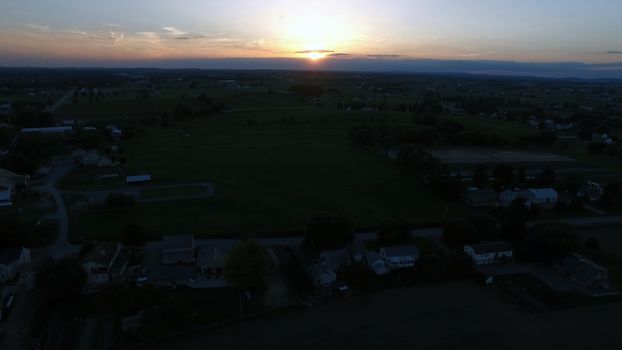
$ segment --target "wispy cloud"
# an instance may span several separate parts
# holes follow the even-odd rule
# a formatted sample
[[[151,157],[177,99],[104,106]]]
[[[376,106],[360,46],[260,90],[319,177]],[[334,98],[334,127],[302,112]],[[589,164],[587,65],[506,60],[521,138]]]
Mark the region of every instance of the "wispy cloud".
[[[335,51],[329,50],[303,50],[299,51],[295,51],[295,53],[300,54],[318,53],[332,53]]]

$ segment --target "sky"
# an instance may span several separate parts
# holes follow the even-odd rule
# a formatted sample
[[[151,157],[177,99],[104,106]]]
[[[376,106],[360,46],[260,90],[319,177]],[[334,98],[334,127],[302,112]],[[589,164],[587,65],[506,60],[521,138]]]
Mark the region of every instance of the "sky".
[[[231,62],[264,62],[272,58],[276,68],[283,59],[298,58],[316,66],[329,65],[347,66],[347,62],[362,62],[372,60],[379,67],[399,66],[399,61],[428,60],[549,62],[578,62],[590,64],[609,64],[622,61],[622,1],[611,0],[308,0],[23,0],[0,0],[0,66],[158,66],[171,61],[183,65],[208,61],[221,62],[234,58]]]

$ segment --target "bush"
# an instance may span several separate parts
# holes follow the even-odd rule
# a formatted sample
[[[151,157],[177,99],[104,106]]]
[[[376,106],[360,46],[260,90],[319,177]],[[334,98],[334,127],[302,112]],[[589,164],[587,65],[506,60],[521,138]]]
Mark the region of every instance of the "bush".
[[[135,204],[135,200],[134,196],[130,194],[118,193],[110,193],[106,199],[106,207],[111,208],[115,208],[132,206]]]

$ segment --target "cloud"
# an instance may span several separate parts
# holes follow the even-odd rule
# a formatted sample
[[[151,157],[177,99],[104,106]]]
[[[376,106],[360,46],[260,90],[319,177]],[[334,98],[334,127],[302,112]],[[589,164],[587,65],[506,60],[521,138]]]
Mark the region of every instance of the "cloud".
[[[335,51],[329,50],[300,50],[302,51],[297,51],[294,53],[301,54],[318,53],[332,53]]]
[[[187,33],[177,28],[168,26],[166,27],[162,27],[161,29],[166,32],[170,34],[178,36],[182,35],[187,34]]]
[[[175,37],[176,40],[191,40],[200,39],[204,39],[207,37],[203,35],[183,35],[181,36]]]
[[[622,55],[622,51],[618,50],[611,50],[606,52],[607,54],[618,55]]]
[[[328,57],[341,58],[351,57],[352,56],[351,54],[343,53],[332,53],[328,55]]]
[[[403,55],[391,54],[369,54],[365,56],[373,59],[389,59],[400,58],[404,57]]]
[[[26,27],[39,32],[49,32],[51,28],[50,27],[46,25],[28,24],[27,23]]]

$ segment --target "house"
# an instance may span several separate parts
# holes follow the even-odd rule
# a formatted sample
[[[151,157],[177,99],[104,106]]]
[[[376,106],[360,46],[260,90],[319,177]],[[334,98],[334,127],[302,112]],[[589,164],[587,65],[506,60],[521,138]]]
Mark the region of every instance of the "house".
[[[39,273],[47,266],[53,263],[54,259],[49,255],[45,255],[33,260],[31,262],[20,267],[18,271],[19,274],[18,285],[22,290],[34,290],[36,287],[36,280]]]
[[[368,251],[365,256],[365,261],[370,268],[371,268],[375,275],[382,275],[389,274],[390,270],[385,259],[378,253],[373,251]]]
[[[81,265],[87,276],[86,288],[91,290],[103,287],[109,284],[113,279],[121,277],[125,272],[128,262],[127,256],[123,251],[123,247],[121,243],[117,242],[100,242],[82,258]]]
[[[358,263],[363,262],[365,261],[365,257],[367,253],[367,249],[363,241],[359,239],[356,239],[355,241],[350,244],[349,244],[348,248],[352,261]]]
[[[508,207],[512,205],[516,200],[523,200],[526,207],[531,207],[532,203],[534,199],[534,194],[528,191],[523,191],[511,189],[507,189],[500,194],[498,198],[498,204],[502,207]]]
[[[12,206],[15,193],[15,184],[11,181],[0,177],[0,206]]]
[[[576,254],[564,259],[560,267],[561,272],[565,273],[576,283],[582,286],[592,289],[610,289],[610,284],[609,273],[607,269],[577,254]]]
[[[307,266],[307,272],[310,278],[312,283],[316,288],[321,289],[330,289],[337,280],[336,273],[332,269],[324,267],[319,264],[314,264]]]
[[[349,251],[345,249],[338,249],[340,250],[324,251],[320,252],[320,266],[331,269],[335,272],[337,272],[342,269],[342,268],[351,264],[351,257]]]
[[[420,253],[419,248],[415,245],[409,245],[407,246],[383,247],[379,249],[380,256],[383,258],[390,269],[396,269],[414,267],[416,262],[420,257]]]
[[[18,174],[6,169],[0,169],[0,179],[5,179],[9,181],[13,182],[17,190],[26,189],[28,188],[28,185],[30,180],[30,176],[28,175],[22,175]]]
[[[162,237],[162,264],[191,264],[195,262],[195,243],[193,235],[171,235]]]
[[[532,194],[532,198],[531,205],[538,205],[544,207],[552,208],[557,203],[558,199],[558,195],[557,191],[551,188],[543,188],[539,189],[529,189],[526,191]]]
[[[141,175],[127,176],[126,179],[126,183],[130,184],[131,183],[145,183],[151,181],[151,175],[147,174],[145,175]]]
[[[12,108],[12,107],[11,103],[5,102],[7,103],[0,103],[0,115],[7,115],[11,112]]]
[[[18,271],[21,266],[31,263],[31,253],[29,248],[23,247],[22,248],[6,249],[0,251],[0,283],[5,283],[11,280],[17,276]]]
[[[228,246],[203,246],[196,249],[196,264],[201,273],[211,278],[223,278],[223,272],[226,258],[234,247]]]
[[[102,157],[99,153],[94,150],[92,150],[82,154],[80,158],[80,163],[85,166],[97,166],[100,161]]]
[[[494,207],[497,202],[497,194],[494,190],[490,189],[478,189],[470,188],[465,193],[465,203],[469,206],[477,208]]]
[[[585,198],[590,201],[593,202],[597,201],[601,199],[604,191],[603,187],[599,183],[588,181],[577,190],[577,197]]]
[[[604,145],[609,145],[613,144],[613,139],[606,133],[593,133],[592,136],[592,142],[606,144]]]
[[[62,126],[60,127],[51,127],[29,128],[25,128],[21,129],[21,133],[26,134],[32,133],[45,134],[67,134],[72,132],[73,128],[72,126]]]
[[[475,265],[487,265],[492,264],[506,260],[512,259],[513,255],[513,249],[509,243],[504,241],[500,241],[498,242],[492,242],[469,245],[464,245],[464,252],[471,257]]]
[[[97,163],[97,167],[108,167],[113,165],[113,162],[108,158],[104,156],[102,156]]]

